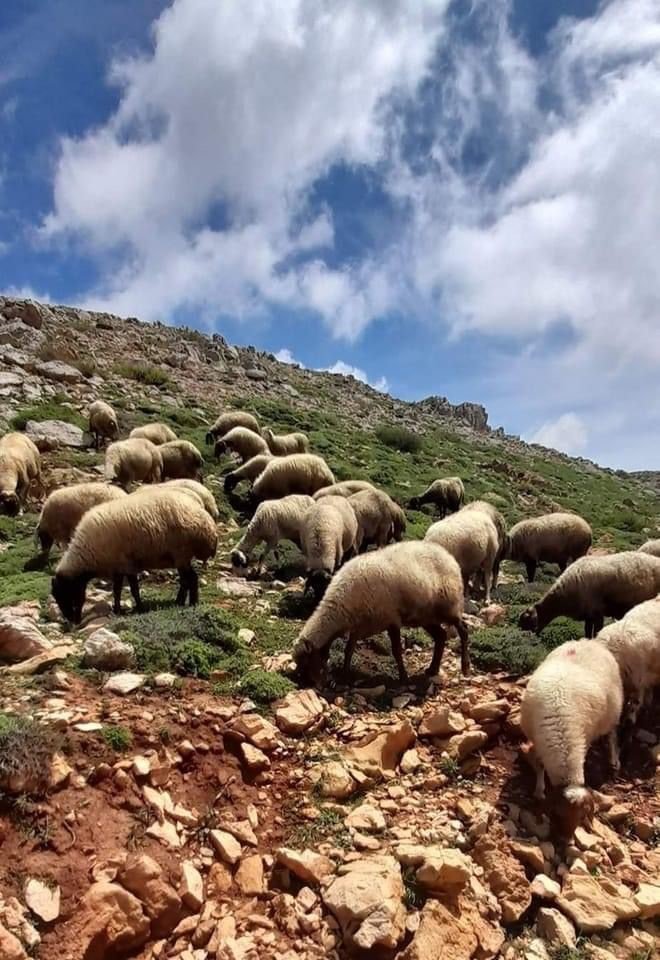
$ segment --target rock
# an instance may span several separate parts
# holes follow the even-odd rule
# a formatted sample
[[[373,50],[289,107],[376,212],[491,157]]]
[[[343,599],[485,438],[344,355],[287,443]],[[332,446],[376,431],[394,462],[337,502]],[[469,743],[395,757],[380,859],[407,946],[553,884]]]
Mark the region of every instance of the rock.
[[[150,932],[150,922],[139,900],[117,883],[97,882],[89,888],[74,919],[74,930],[67,933],[67,942],[76,944],[80,956],[90,960],[102,960],[114,956],[121,956],[139,949],[148,939]]]
[[[504,699],[484,702],[474,705],[470,710],[470,715],[475,721],[485,723],[496,722],[504,718],[510,711],[510,705],[508,701]]]
[[[507,612],[505,607],[496,603],[491,603],[491,604],[481,609],[480,616],[485,625],[490,627],[493,626],[500,625],[506,622]]]
[[[503,923],[513,923],[519,920],[531,904],[531,895],[524,868],[509,850],[507,840],[502,832],[498,831],[478,839],[472,851],[472,858],[484,871],[484,878],[500,903],[502,910]]]
[[[282,847],[276,851],[276,862],[285,867],[305,883],[319,885],[323,879],[334,873],[335,867],[331,860],[311,850],[298,851],[294,849]]]
[[[217,581],[217,587],[220,592],[230,596],[239,597],[252,597],[257,595],[260,591],[259,584],[240,578],[223,577]]]
[[[268,379],[268,374],[263,370],[259,368],[254,367],[250,367],[245,370],[245,376],[250,379],[256,381],[264,381]]]
[[[536,924],[537,932],[546,941],[553,944],[562,945],[571,948],[575,947],[576,941],[576,934],[572,923],[558,910],[552,908],[544,907],[538,910]]]
[[[311,777],[318,785],[320,794],[323,798],[344,799],[352,795],[357,788],[357,784],[344,764],[338,761],[330,761],[319,766],[312,771]]]
[[[263,862],[260,854],[254,854],[246,857],[241,861],[234,877],[236,884],[243,895],[248,896],[258,896],[264,892],[264,881]]]
[[[240,842],[254,847],[258,847],[258,841],[249,820],[245,819],[240,821],[225,820],[220,824],[220,828],[231,834],[236,839]]]
[[[406,751],[403,755],[400,764],[400,769],[403,774],[410,774],[416,772],[422,765],[422,761],[417,750],[413,748]]]
[[[53,645],[42,633],[31,618],[16,615],[0,609],[0,660],[12,663],[25,660],[45,653],[51,649]]]
[[[85,448],[84,434],[82,429],[65,421],[55,420],[36,421],[28,420],[25,429],[26,434],[42,452],[65,447],[75,449]]]
[[[129,672],[125,672],[116,674],[108,679],[104,685],[103,690],[107,692],[115,693],[121,695],[126,695],[144,686],[146,679],[145,675]]]
[[[28,956],[23,947],[19,939],[0,922],[0,957],[3,960],[28,960]]]
[[[77,383],[84,379],[82,374],[78,369],[67,364],[61,361],[47,361],[35,363],[35,372],[41,376],[61,382],[73,383]]]
[[[134,649],[131,644],[124,642],[117,634],[103,627],[93,632],[85,641],[83,647],[83,661],[85,666],[105,671],[124,670],[132,665],[134,658]]]
[[[271,762],[265,753],[256,747],[249,743],[242,743],[240,747],[242,758],[250,772],[256,773],[270,768]]]
[[[346,756],[354,762],[358,767],[379,772],[395,769],[405,751],[411,747],[415,741],[415,731],[408,720],[404,720],[379,732],[370,734],[356,745],[347,749]]]
[[[456,903],[447,904],[432,900],[427,901],[422,910],[419,927],[412,941],[404,951],[398,955],[398,960],[470,960],[473,956],[488,960],[499,955],[504,942],[504,933],[500,928],[489,923],[481,917],[475,904],[463,894]]]
[[[211,865],[207,878],[206,889],[208,899],[218,899],[228,892],[232,888],[233,882],[233,877],[231,871],[224,863],[216,862]]]
[[[153,683],[156,688],[172,688],[176,683],[178,678],[173,674],[165,672],[157,674],[153,678]]]
[[[11,372],[0,372],[0,395],[9,397],[20,391],[23,386],[25,379],[23,375]]]
[[[68,763],[62,754],[56,752],[51,758],[48,770],[47,785],[47,790],[52,791],[64,786],[68,781],[73,771],[72,767]]]
[[[431,852],[416,872],[416,880],[427,889],[435,893],[457,894],[469,880],[472,872],[470,859],[458,850],[446,849],[448,850],[438,849]]]
[[[293,691],[275,704],[273,710],[277,726],[285,733],[292,735],[297,735],[309,730],[313,727],[317,727],[324,717],[328,708],[327,702],[318,696],[313,689]]]
[[[466,758],[478,750],[485,746],[488,740],[488,735],[484,732],[480,730],[470,730],[451,738],[449,746],[449,753],[460,761]]]
[[[634,900],[639,910],[641,918],[646,920],[653,919],[660,917],[660,885],[647,883],[640,883],[638,890],[634,895]]]
[[[256,635],[254,631],[250,629],[246,628],[240,628],[237,634],[237,638],[239,642],[248,645],[252,644],[256,639]]]
[[[560,895],[561,891],[560,884],[553,880],[545,874],[538,874],[533,880],[530,888],[532,895],[544,900],[549,900],[554,901]]]
[[[219,856],[227,863],[233,866],[240,860],[242,851],[240,843],[229,833],[222,830],[216,829],[210,831],[209,836],[210,841]]]
[[[640,913],[640,908],[636,903],[630,891],[626,886],[606,877],[594,877],[587,873],[571,873],[566,876],[560,896],[556,900],[557,906],[572,919],[576,926],[586,933],[610,930],[618,921],[635,919]]]
[[[255,713],[247,713],[239,716],[232,721],[231,729],[242,735],[254,745],[261,750],[268,752],[276,748],[280,742],[277,728],[265,718]]]
[[[146,830],[146,834],[153,837],[166,846],[177,848],[182,847],[181,839],[174,824],[167,819],[162,822],[156,822],[150,825]]]
[[[405,932],[406,912],[402,902],[404,889],[400,866],[392,856],[382,855],[358,860],[342,865],[339,874],[325,890],[323,894],[324,903],[340,924],[345,944],[350,948],[368,950],[378,947],[392,950],[399,944]]]
[[[151,920],[151,934],[157,937],[165,936],[173,930],[181,918],[182,912],[181,900],[172,886],[164,880],[162,868],[154,859],[144,854],[129,856],[123,869],[119,872],[118,879],[122,886],[135,896],[143,903],[147,914]]]
[[[204,902],[203,878],[199,871],[191,861],[183,861],[181,865],[182,879],[181,878],[180,896],[183,903],[187,908],[194,912],[199,912]]]
[[[60,911],[60,888],[56,885],[51,887],[36,878],[30,878],[26,884],[24,894],[26,903],[30,910],[45,923],[49,923],[58,918]]]
[[[373,832],[377,833],[386,829],[386,822],[381,810],[367,803],[355,808],[345,819],[344,822],[347,827],[360,831],[369,833]]]
[[[515,857],[538,874],[542,874],[545,866],[545,860],[543,852],[539,845],[531,841],[523,840],[511,840],[510,844],[510,848]]]
[[[488,429],[488,413],[482,405],[470,402],[464,402],[457,404],[451,404],[447,398],[434,395],[415,402],[413,406],[430,415],[443,419],[450,418],[465,422],[476,431],[485,433]]]
[[[423,719],[418,729],[419,735],[423,737],[438,737],[445,738],[457,734],[462,733],[465,729],[466,724],[462,714],[456,712],[452,712],[448,706],[443,706],[426,715]]]
[[[1,669],[0,672],[6,672],[7,674],[25,676],[37,674],[43,672],[54,663],[63,661],[76,652],[78,648],[75,644],[69,643],[65,643],[54,646],[50,649],[27,659],[23,661]]]
[[[23,300],[17,300],[4,298],[0,305],[0,312],[8,319],[17,319],[27,326],[38,330],[42,328],[43,322],[43,316],[42,311],[47,312],[41,305],[32,300],[27,299]]]

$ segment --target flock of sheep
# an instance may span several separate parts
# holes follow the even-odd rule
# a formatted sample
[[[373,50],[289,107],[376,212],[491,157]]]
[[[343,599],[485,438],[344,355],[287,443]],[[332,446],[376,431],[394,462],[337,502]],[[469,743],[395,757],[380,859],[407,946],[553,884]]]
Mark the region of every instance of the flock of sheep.
[[[610,736],[612,762],[618,764],[616,733],[626,702],[635,721],[642,700],[660,679],[660,541],[649,541],[639,551],[588,556],[593,534],[587,522],[574,514],[554,513],[520,522],[508,530],[503,515],[485,500],[466,504],[463,482],[457,477],[439,479],[408,502],[411,509],[433,504],[442,518],[429,526],[423,541],[403,541],[407,518],[400,504],[365,480],[336,481],[324,459],[309,452],[309,440],[302,432],[278,436],[245,411],[230,411],[219,417],[206,434],[216,457],[232,453],[241,463],[224,477],[224,490],[231,498],[241,482],[251,484],[245,500],[253,516],[231,555],[233,566],[248,567],[259,545],[264,545],[259,568],[283,540],[293,541],[304,553],[308,587],[320,601],[299,635],[293,654],[301,678],[318,683],[335,639],[346,637],[345,668],[348,673],[356,643],[383,631],[388,633],[401,681],[406,679],[401,633],[402,627],[423,627],[435,643],[427,674],[437,675],[450,628],[459,635],[462,672],[470,671],[469,638],[464,613],[466,596],[480,592],[488,604],[504,558],[523,563],[530,583],[540,562],[556,563],[561,574],[541,599],[520,616],[520,627],[540,633],[558,615],[584,621],[586,640],[564,644],[549,654],[530,679],[522,701],[521,724],[533,746],[531,757],[538,770],[537,793],[543,795],[546,774],[552,786],[552,808],[569,831],[590,811],[590,795],[584,784],[584,761],[589,745],[602,735]],[[97,449],[106,439],[105,482],[79,484],[52,492],[43,505],[36,533],[42,552],[30,563],[42,565],[54,543],[65,548],[52,580],[52,593],[64,617],[74,624],[81,622],[87,584],[94,576],[112,580],[117,614],[124,582],[127,578],[136,609],[141,609],[138,575],[145,570],[177,569],[179,576],[178,604],[198,602],[198,579],[192,561],[206,561],[216,554],[218,510],[213,495],[200,481],[204,457],[192,443],[178,439],[168,426],[156,422],[134,429],[126,440],[118,440],[117,416],[108,404],[97,400],[89,410],[89,428]],[[0,439],[0,511],[14,515],[22,508],[31,482],[40,480],[39,451],[25,435],[13,432]],[[604,628],[605,617],[618,618]]]

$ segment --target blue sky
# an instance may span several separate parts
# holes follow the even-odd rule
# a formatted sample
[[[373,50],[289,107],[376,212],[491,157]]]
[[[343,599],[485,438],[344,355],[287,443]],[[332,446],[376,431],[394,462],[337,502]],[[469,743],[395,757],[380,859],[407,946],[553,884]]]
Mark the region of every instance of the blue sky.
[[[250,343],[311,367],[350,371],[397,396],[412,400],[434,393],[484,403],[494,426],[618,468],[658,468],[660,305],[657,254],[660,237],[660,8],[655,0],[471,0],[304,0],[6,0],[0,7],[0,289],[221,332],[232,342]]]

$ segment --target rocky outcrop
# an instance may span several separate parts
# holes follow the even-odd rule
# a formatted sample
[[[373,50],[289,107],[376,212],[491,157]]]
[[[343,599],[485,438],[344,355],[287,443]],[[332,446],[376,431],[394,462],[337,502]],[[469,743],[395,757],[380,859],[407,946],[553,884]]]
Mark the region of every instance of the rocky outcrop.
[[[461,421],[467,424],[477,432],[488,432],[488,413],[482,405],[470,402],[464,402],[457,404],[451,404],[446,397],[430,396],[412,405],[432,416]]]

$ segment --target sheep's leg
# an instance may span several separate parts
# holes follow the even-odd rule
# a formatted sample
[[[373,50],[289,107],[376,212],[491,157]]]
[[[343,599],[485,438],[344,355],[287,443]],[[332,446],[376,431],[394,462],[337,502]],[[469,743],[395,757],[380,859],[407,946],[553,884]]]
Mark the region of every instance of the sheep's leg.
[[[470,595],[470,584],[469,577],[464,573],[462,573],[463,584],[464,588],[464,593],[465,599],[469,599]]]
[[[54,542],[52,537],[44,531],[38,531],[37,535],[41,548],[41,552],[45,559],[47,559]]]
[[[530,583],[534,582],[537,566],[536,560],[531,559],[525,561],[525,564],[528,582]]]
[[[434,641],[434,650],[431,663],[427,669],[426,674],[431,677],[436,675],[439,671],[447,639],[447,634],[442,626],[435,626],[425,628]]]
[[[614,772],[618,773],[620,769],[620,760],[618,734],[617,726],[608,734],[608,745],[610,764]]]
[[[123,586],[124,576],[120,574],[118,574],[113,577],[113,612],[117,615],[121,614],[121,595]]]
[[[404,662],[400,629],[397,627],[391,627],[387,630],[391,642],[392,654],[397,665],[400,682],[404,683],[409,679],[406,671]]]
[[[485,603],[490,605],[491,599],[491,590],[493,574],[492,566],[489,570],[487,567],[481,571],[485,593]]]
[[[599,613],[594,617],[593,624],[593,638],[603,629],[604,623],[604,616]]]
[[[469,635],[467,625],[463,619],[459,618],[454,625],[459,635],[461,643],[461,671],[464,676],[469,674],[471,669]]]
[[[344,655],[344,662],[343,669],[344,675],[348,678],[351,672],[351,664],[357,643],[357,636],[350,634],[346,643]]]
[[[188,574],[189,604],[191,606],[195,606],[198,604],[199,596],[199,580],[198,575],[194,567],[191,567]]]
[[[545,773],[542,765],[537,760],[535,764],[536,768],[536,781],[534,793],[535,798],[541,800],[545,800]]]
[[[129,575],[128,580],[130,591],[133,598],[135,611],[140,613],[143,609],[139,587],[139,581],[137,575]]]
[[[593,620],[590,618],[586,618],[584,622],[584,631],[586,639],[592,639],[594,635],[594,629]]]
[[[185,603],[188,591],[187,570],[182,568],[178,570],[179,578],[179,589],[175,600],[176,606],[185,606]]]

